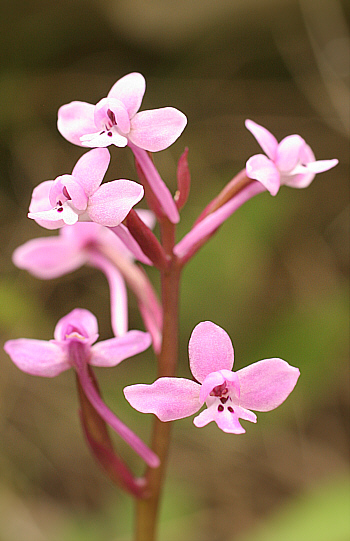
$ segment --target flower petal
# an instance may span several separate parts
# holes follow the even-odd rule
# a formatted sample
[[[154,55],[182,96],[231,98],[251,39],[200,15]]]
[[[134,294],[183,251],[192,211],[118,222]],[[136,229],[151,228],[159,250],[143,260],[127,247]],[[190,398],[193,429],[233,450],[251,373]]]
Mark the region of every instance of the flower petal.
[[[97,148],[85,153],[77,162],[73,170],[72,174],[83,188],[86,195],[89,197],[97,190],[101,183],[108,168],[110,160],[110,154],[107,148]]]
[[[49,195],[52,188],[54,184],[54,180],[49,180],[41,183],[33,189],[31,201],[29,207],[29,211],[33,213],[51,209],[53,207],[50,203]]]
[[[95,106],[86,102],[76,101],[71,102],[71,103],[64,105],[59,109],[57,127],[59,132],[70,142],[80,146],[83,146],[80,140],[80,137],[87,134],[96,132],[96,126],[94,120],[94,112]]]
[[[12,259],[15,265],[20,268],[28,271],[35,276],[42,279],[51,279],[56,278],[77,269],[86,262],[86,254],[78,250],[74,244],[66,242],[62,237],[53,237],[33,239],[18,247],[13,253]]]
[[[306,143],[303,138],[296,134],[285,137],[279,144],[274,162],[275,161],[276,166],[281,173],[287,173],[293,170],[300,161],[300,156],[302,155],[303,149],[306,145]]]
[[[250,131],[257,141],[261,147],[270,159],[274,160],[276,153],[278,145],[277,139],[267,129],[251,120],[247,119],[245,123],[246,128]]]
[[[230,370],[223,369],[219,371],[210,373],[205,379],[202,384],[200,394],[200,401],[204,403],[216,386],[221,386],[224,382],[230,394],[231,399],[234,397],[237,402],[238,402],[240,394],[240,389],[238,377],[236,373]]]
[[[289,364],[281,359],[273,358],[257,362],[236,372],[239,378],[240,386],[240,405],[241,407],[258,411],[269,411],[274,409],[284,402],[295,386],[300,373],[298,369],[289,365]]]
[[[226,407],[221,411],[218,411],[218,405],[216,400],[211,406],[201,412],[193,421],[196,427],[200,428],[205,426],[211,422],[215,421],[219,428],[225,432],[238,434],[245,433],[245,431],[240,424],[237,415],[228,411]]]
[[[33,191],[31,201],[29,207],[29,213],[34,214],[44,211],[51,210],[51,206],[49,198],[50,190],[54,183],[55,182],[52,180],[41,182]],[[65,225],[63,220],[58,221],[54,221],[42,219],[37,216],[33,218],[39,225],[48,229],[56,229]]]
[[[297,188],[305,188],[309,186],[313,180],[316,174],[326,171],[334,167],[338,164],[337,158],[332,160],[323,160],[308,162],[303,168],[305,172],[295,174],[291,176],[282,176],[282,183],[290,187]]]
[[[18,339],[5,342],[4,348],[6,352],[19,369],[32,375],[46,377],[53,377],[70,368],[67,355],[64,352],[58,345],[48,341],[29,339]]]
[[[149,333],[134,330],[128,332],[122,336],[99,342],[91,348],[91,357],[89,364],[96,366],[110,367],[115,366],[124,360],[146,350],[151,344],[151,337]]]
[[[236,413],[232,413],[225,407],[223,411],[217,411],[214,420],[217,425],[223,432],[228,433],[240,434],[245,433],[245,429],[241,425],[237,416]]]
[[[234,411],[238,418],[240,418],[244,420],[255,423],[257,422],[257,416],[251,411],[247,409],[241,407],[237,405],[234,405]]]
[[[96,126],[100,126],[102,130],[108,131],[111,127],[116,125],[122,133],[128,133],[130,130],[130,121],[128,112],[124,104],[120,100],[112,98],[104,98],[95,105],[94,118]]]
[[[145,111],[136,114],[132,120],[131,127],[128,137],[132,143],[141,148],[153,152],[160,151],[166,149],[176,141],[183,131],[187,123],[187,119],[185,115],[177,109],[170,107],[163,108]]]
[[[61,227],[65,225],[71,225],[75,224],[78,220],[79,216],[77,212],[72,207],[69,201],[65,201],[62,206],[56,207],[45,211],[33,213],[29,212],[27,216],[32,219],[33,219],[40,225],[48,229],[56,229]]]
[[[206,377],[212,372],[216,372],[223,369],[232,370],[234,362],[234,352],[231,340],[227,333],[220,327],[209,321],[205,321],[198,324],[193,331],[189,343],[189,350],[190,368],[195,379],[202,383]]]
[[[125,106],[129,114],[129,118],[133,117],[140,107],[146,88],[146,83],[144,77],[139,73],[135,72],[126,75],[117,81],[108,93],[108,97],[120,100]]]
[[[258,181],[273,195],[277,195],[280,185],[280,175],[274,163],[268,158],[262,154],[251,156],[246,163],[246,168],[247,176]]]
[[[339,163],[338,159],[332,159],[330,160],[318,160],[313,162],[307,163],[307,169],[311,171],[316,174],[317,173],[325,172],[326,171],[334,167]]]
[[[129,386],[124,389],[124,395],[133,408],[143,413],[153,413],[162,421],[170,421],[183,418],[191,415],[199,410],[201,406],[199,399],[200,385],[190,380],[182,378],[177,378],[166,377],[157,379],[152,385],[141,384]]]
[[[213,405],[213,406],[207,408],[202,411],[199,415],[194,418],[193,422],[196,427],[200,428],[205,426],[216,419],[215,418],[217,405]]]
[[[125,147],[128,141],[126,137],[120,135],[116,127],[112,127],[107,131],[103,130],[103,131],[88,133],[80,137],[80,141],[82,146],[92,148],[100,148],[109,146],[113,144],[118,147]]]
[[[120,179],[104,184],[90,197],[87,210],[91,220],[105,226],[113,227],[119,225],[124,219],[130,211],[132,207],[138,203],[142,199],[144,192],[143,187],[138,183],[124,179]]]
[[[203,404],[212,390],[216,387],[223,384],[225,381],[225,379],[221,371],[217,371],[211,373],[207,375],[203,382],[201,386],[200,393],[200,400],[202,404]]]
[[[78,210],[85,210],[87,205],[88,198],[83,188],[72,175],[65,174],[56,178],[52,187],[49,195],[50,203],[54,208],[59,200],[63,201],[71,200],[74,207]]]
[[[67,334],[71,334],[74,328],[83,337],[92,339],[93,341],[97,340],[98,334],[98,325],[96,317],[89,311],[85,309],[76,308],[59,320],[55,328],[54,335],[55,340],[58,342],[64,341]]]

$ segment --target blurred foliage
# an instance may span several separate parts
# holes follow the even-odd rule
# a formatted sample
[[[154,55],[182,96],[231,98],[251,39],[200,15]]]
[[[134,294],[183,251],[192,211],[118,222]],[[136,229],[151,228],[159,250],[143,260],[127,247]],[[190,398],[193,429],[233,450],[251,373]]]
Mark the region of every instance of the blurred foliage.
[[[308,493],[300,496],[292,503],[285,506],[256,533],[241,537],[238,541],[282,541],[308,541],[313,538],[319,541],[327,541],[331,539],[335,541],[347,541],[350,536],[349,510],[350,506],[350,477],[346,476],[328,480]]]
[[[172,105],[185,112],[190,122],[182,137],[168,150],[154,156],[167,185],[175,190],[176,161],[188,145],[193,187],[179,227],[179,238],[186,233],[203,208],[260,148],[244,126],[244,118],[251,118],[267,127],[279,138],[300,132],[320,159],[338,157],[341,163],[335,169],[318,176],[307,190],[282,189],[275,199],[264,193],[239,209],[197,255],[184,272],[181,302],[180,375],[189,377],[187,350],[189,335],[199,321],[209,319],[225,328],[234,342],[237,368],[266,357],[280,356],[302,370],[297,389],[282,407],[268,414],[260,413],[258,425],[249,425],[244,436],[230,437],[211,425],[197,431],[189,418],[175,423],[160,533],[160,541],[215,541],[221,539],[252,541],[343,541],[347,540],[349,403],[348,366],[348,298],[349,60],[349,3],[341,0],[260,0],[192,0],[136,0],[130,3],[113,0],[3,0],[0,4],[0,198],[2,244],[0,264],[0,341],[23,336],[50,339],[57,320],[77,306],[92,310],[98,318],[102,340],[110,336],[107,280],[89,267],[51,282],[37,280],[14,267],[10,259],[14,248],[31,238],[52,234],[26,218],[31,191],[40,182],[71,171],[82,150],[66,142],[56,130],[57,107],[75,99],[96,103],[118,78],[131,71],[141,71],[148,81],[143,109]],[[68,541],[91,540],[126,541],[131,538],[132,502],[107,482],[86,449],[79,424],[73,374],[66,373],[52,380],[31,377],[19,372],[0,351],[0,541]],[[147,441],[151,419],[132,410],[122,398],[123,385],[154,380],[155,368],[151,350],[113,369],[97,371],[107,403]],[[112,148],[112,167],[106,178],[136,178],[130,152]],[[143,327],[135,301],[130,293],[130,328]],[[117,440],[116,444],[140,474],[142,464]],[[155,271],[148,272],[158,285]]]

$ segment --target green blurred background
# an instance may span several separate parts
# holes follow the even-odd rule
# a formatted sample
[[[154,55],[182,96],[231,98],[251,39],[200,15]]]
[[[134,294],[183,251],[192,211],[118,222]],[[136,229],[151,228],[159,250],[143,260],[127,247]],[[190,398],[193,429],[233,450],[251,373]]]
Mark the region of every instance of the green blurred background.
[[[247,158],[261,150],[244,125],[245,117],[267,126],[279,139],[296,132],[304,137],[320,160],[337,157],[341,163],[333,170],[319,175],[307,190],[282,189],[275,199],[265,192],[241,208],[191,262],[183,275],[179,374],[189,378],[187,346],[191,330],[201,320],[210,319],[225,328],[234,341],[237,369],[262,358],[279,356],[301,369],[301,378],[294,393],[280,409],[260,416],[257,426],[246,423],[247,433],[241,437],[223,434],[212,424],[198,431],[188,418],[175,423],[162,516],[160,541],[346,541],[350,538],[349,511],[348,415],[349,397],[348,360],[348,312],[349,44],[350,4],[344,0],[137,0],[133,1],[101,0],[2,0],[0,4],[0,175],[1,253],[0,310],[1,342],[17,337],[51,338],[56,321],[77,305],[91,310],[98,316],[101,339],[111,337],[107,283],[100,273],[87,267],[55,281],[40,281],[12,266],[11,253],[26,240],[49,234],[25,216],[33,187],[43,181],[71,171],[82,150],[66,142],[56,130],[57,107],[74,99],[97,103],[117,79],[131,71],[143,72],[148,85],[142,109],[171,105],[185,112],[189,123],[182,137],[169,149],[154,156],[167,185],[174,191],[176,162],[184,147],[188,145],[193,187],[179,227],[179,237],[186,233],[201,210],[244,165]],[[128,541],[131,537],[133,509],[130,500],[106,480],[86,449],[78,420],[74,376],[70,371],[50,381],[25,375],[0,350],[0,541]],[[153,381],[156,370],[150,351],[113,369],[97,371],[107,403],[147,441],[151,419],[132,410],[121,398],[125,384]],[[122,177],[136,179],[131,152],[113,148],[108,180]],[[143,328],[130,293],[130,328]],[[136,472],[141,473],[141,463],[122,448]]]

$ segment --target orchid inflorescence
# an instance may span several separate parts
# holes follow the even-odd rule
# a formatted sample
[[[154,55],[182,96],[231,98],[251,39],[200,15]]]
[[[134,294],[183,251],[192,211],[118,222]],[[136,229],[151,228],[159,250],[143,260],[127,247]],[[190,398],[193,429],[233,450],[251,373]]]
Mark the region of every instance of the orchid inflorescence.
[[[311,149],[300,135],[289,135],[279,143],[267,129],[248,119],[245,125],[266,153],[250,157],[244,169],[233,178],[216,198],[208,204],[187,234],[175,245],[175,229],[189,193],[190,179],[186,149],[179,160],[177,171],[178,188],[174,198],[162,179],[152,160],[151,153],[166,149],[179,138],[187,123],[186,115],[172,107],[138,112],[145,92],[145,79],[140,73],[131,73],[118,80],[107,95],[95,105],[78,101],[62,106],[58,112],[58,130],[69,141],[79,146],[91,148],[78,160],[71,173],[41,183],[33,191],[28,216],[46,229],[59,229],[59,235],[31,240],[16,249],[13,255],[14,264],[41,279],[52,279],[73,271],[85,264],[101,270],[107,278],[110,291],[111,322],[114,338],[99,342],[96,317],[85,309],[78,308],[58,320],[52,340],[14,339],[5,343],[5,350],[20,369],[29,374],[51,378],[72,367],[76,373],[83,429],[91,450],[111,479],[140,499],[150,497],[146,478],[136,479],[114,448],[106,426],[111,428],[153,469],[167,458],[155,437],[152,450],[109,409],[102,399],[92,366],[112,367],[152,345],[158,361],[158,377],[153,384],[133,384],[124,389],[125,398],[138,412],[155,414],[162,423],[193,415],[206,406],[193,420],[195,427],[203,427],[213,420],[223,432],[238,434],[246,432],[238,420],[257,422],[255,411],[269,411],[279,406],[293,390],[299,376],[299,370],[280,358],[264,359],[233,373],[234,354],[231,340],[224,330],[208,320],[196,324],[189,341],[189,360],[193,379],[176,378],[178,297],[180,275],[183,267],[231,214],[252,197],[264,191],[276,195],[282,185],[298,188],[308,187],[317,173],[333,168],[338,163],[337,159],[317,161]],[[134,155],[139,182],[125,179],[102,182],[110,163],[109,145],[130,148]],[[127,285],[134,292],[146,330],[128,330]],[[156,267],[160,273],[163,295],[160,301],[142,265]],[[150,209],[133,209],[145,196]],[[161,240],[151,231],[158,220]]]

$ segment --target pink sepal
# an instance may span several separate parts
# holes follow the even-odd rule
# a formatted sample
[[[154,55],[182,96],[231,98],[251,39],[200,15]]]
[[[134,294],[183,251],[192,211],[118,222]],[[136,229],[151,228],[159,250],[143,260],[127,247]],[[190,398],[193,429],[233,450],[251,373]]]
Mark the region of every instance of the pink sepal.
[[[278,144],[278,142],[271,132],[270,133],[267,129],[251,120],[247,119],[245,123],[246,128],[250,131],[266,154],[271,160],[275,160]]]
[[[65,353],[57,344],[47,341],[22,338],[24,339],[10,340],[5,343],[4,349],[11,358],[15,365],[21,370],[27,373],[35,376],[50,377],[54,377],[71,367]]]
[[[90,364],[95,366],[108,367],[116,366],[121,362],[126,359],[146,350],[151,344],[151,337],[149,333],[141,332],[143,331],[131,330],[122,336],[99,342],[92,346]]]
[[[131,127],[128,137],[131,143],[147,151],[154,152],[166,149],[176,141],[183,131],[187,123],[187,119],[185,115],[177,109],[170,107],[144,111],[142,111],[136,114],[132,120]]]
[[[252,364],[236,372],[239,378],[241,394],[240,395],[240,406],[247,409],[252,409],[258,411],[269,411],[274,409],[284,402],[295,386],[300,374],[299,370],[281,359],[277,358],[263,360]]]
[[[105,226],[112,227],[119,225],[125,218],[133,206],[137,204],[142,199],[144,192],[143,187],[139,184],[135,182],[123,179],[119,179],[103,184],[89,199],[87,211],[91,220]]]
[[[86,254],[82,251],[78,251],[74,244],[68,244],[62,237],[52,237],[33,239],[20,246],[13,252],[12,261],[18,268],[25,269],[38,278],[43,279],[53,279],[75,270],[85,263],[87,258]]]
[[[262,154],[258,154],[253,156],[249,158],[246,164],[246,168],[247,176],[260,182],[273,196],[277,194],[279,190],[280,186],[280,174],[274,163],[266,156]]]
[[[198,324],[194,329],[190,338],[189,345],[189,354],[191,373],[201,384],[210,373],[225,369],[231,370],[234,363],[234,353],[232,343],[230,338],[224,329],[209,321],[205,321]]]
[[[143,413],[153,413],[162,421],[170,421],[189,416],[198,411],[202,405],[199,399],[200,385],[190,380],[182,378],[178,378],[164,377],[157,380],[151,385],[140,384],[129,386],[124,389],[124,395],[132,407]]]
[[[133,117],[140,107],[146,88],[146,82],[144,77],[140,73],[134,72],[124,76],[114,84],[108,94],[108,98],[114,98],[119,100],[123,103],[127,110],[130,118]]]
[[[75,101],[62,106],[58,111],[58,118],[57,127],[62,136],[66,138],[70,142],[77,145],[82,146],[80,139],[84,134],[94,133],[96,130],[96,126],[94,120],[94,113],[95,105],[79,101]]]
[[[77,162],[72,172],[72,176],[76,177],[77,180],[84,189],[84,191],[89,198],[94,193],[95,193],[102,181],[107,171],[110,161],[110,154],[107,148],[98,148],[86,152]]]

